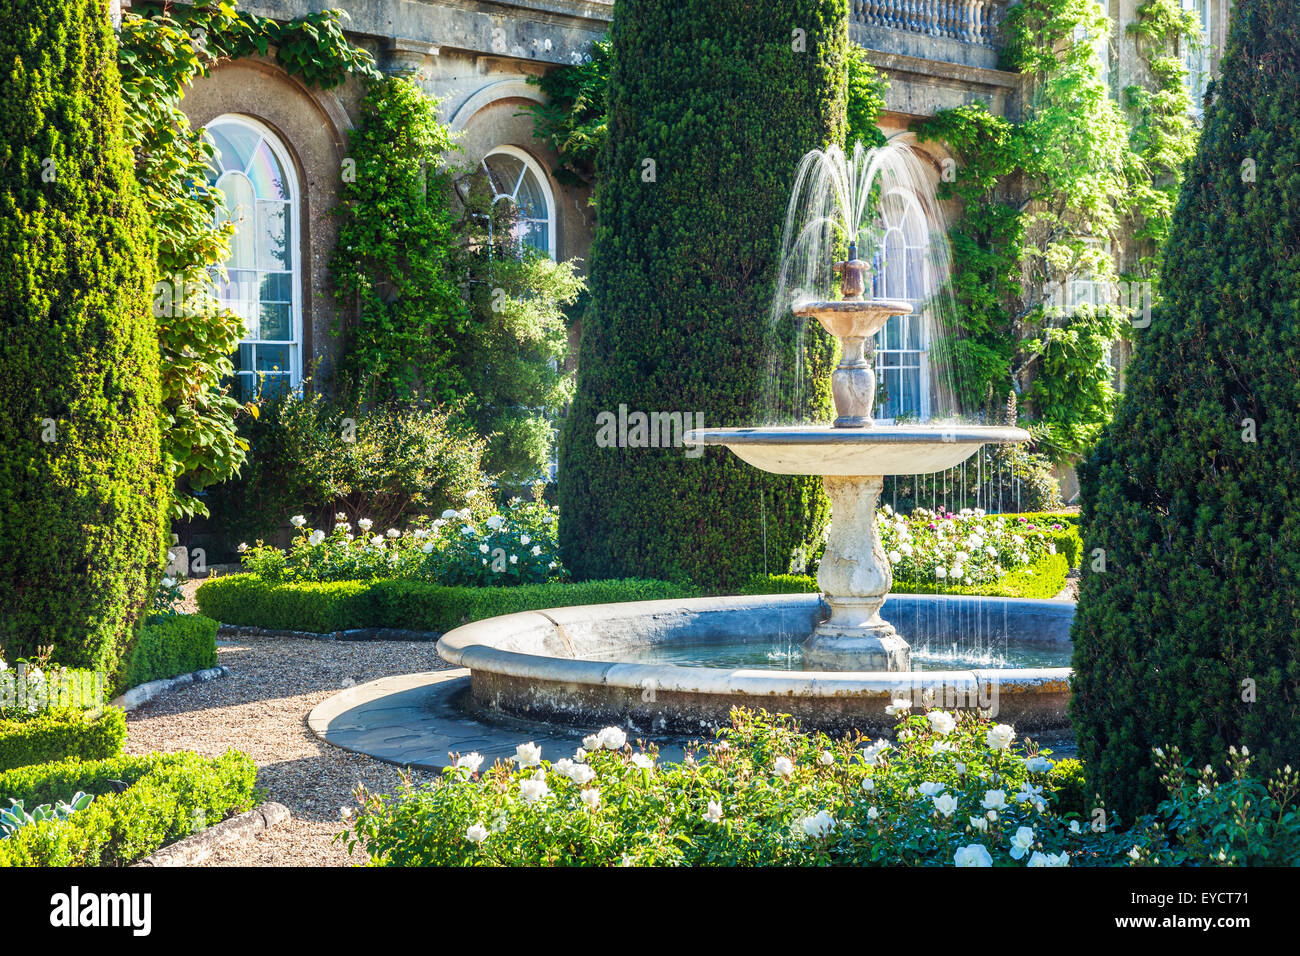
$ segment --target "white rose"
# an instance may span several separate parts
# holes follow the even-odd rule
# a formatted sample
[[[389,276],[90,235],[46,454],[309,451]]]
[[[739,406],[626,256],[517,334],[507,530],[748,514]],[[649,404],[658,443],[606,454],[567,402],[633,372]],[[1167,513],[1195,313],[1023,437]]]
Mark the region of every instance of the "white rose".
[[[895,698],[890,704],[885,707],[886,714],[892,716],[906,712],[911,709],[912,704],[910,700],[903,698]]]
[[[479,544],[479,551],[484,554],[488,553],[490,547],[485,543]]]
[[[951,817],[954,813],[957,807],[957,799],[951,794],[943,794],[932,799],[936,810],[946,817]]]
[[[450,509],[446,509],[440,516],[442,520],[446,521],[457,517],[457,512]]]
[[[539,779],[534,777],[520,781],[520,794],[525,803],[530,804],[536,803],[549,794],[549,788],[544,779]]]
[[[482,764],[484,759],[482,755],[477,752],[473,752],[460,756],[455,763],[455,768],[468,770],[471,774],[477,772]]]
[[[474,824],[467,829],[466,834],[466,838],[471,842],[476,844],[481,843],[488,838],[488,830],[483,824]]]
[[[421,547],[421,551],[426,554],[432,553],[435,547],[433,542],[427,542]]]
[[[573,766],[568,775],[573,782],[581,786],[588,784],[596,778],[597,774],[595,770],[586,764],[578,763]]]
[[[318,530],[314,530],[309,537],[309,544],[313,546],[318,545],[324,541],[325,537],[325,532]]]
[[[879,811],[877,807],[873,806],[868,809],[867,814],[867,820],[876,820],[879,816]]]
[[[516,749],[516,761],[523,767],[529,767],[538,766],[541,758],[541,748],[537,746],[532,742],[518,745]]]
[[[834,828],[834,820],[828,812],[824,810],[814,815],[804,817],[800,822],[800,827],[804,835],[816,839],[825,838]]]
[[[896,564],[900,562],[902,558],[901,552],[897,550],[889,552],[888,558],[891,564]]]
[[[531,554],[535,557],[540,556],[541,552],[541,547],[535,545],[531,550]]]
[[[593,811],[598,809],[600,805],[600,791],[596,789],[585,789],[580,792],[580,798],[584,804],[588,809]]]
[[[385,533],[388,538],[393,539],[399,538],[401,535],[401,531],[395,528],[390,528]]]
[[[495,531],[500,529],[504,523],[504,519],[499,515],[492,515],[487,519],[486,523],[489,528]]]
[[[922,794],[927,797],[932,797],[943,792],[945,785],[941,783],[926,781],[921,784],[919,789]]]
[[[642,753],[638,753],[631,756],[631,761],[633,765],[641,769],[651,769],[654,765],[653,759],[646,754]]]
[[[992,750],[1004,751],[1014,742],[1015,736],[1014,728],[1006,724],[998,724],[988,730],[986,737],[986,743]]]
[[[592,751],[601,749],[602,745],[601,737],[597,734],[591,734],[584,737],[582,743],[584,749],[588,751]]]
[[[1031,827],[1021,826],[1011,840],[1011,847],[1010,854],[1012,858],[1018,860],[1024,857],[1031,848],[1034,841],[1034,832]]]
[[[780,777],[787,778],[793,773],[794,765],[792,761],[786,757],[778,757],[775,761],[773,767],[775,773]]]
[[[376,535],[371,538],[370,542],[372,546],[379,547],[384,544],[384,540],[383,536]]]
[[[601,730],[597,736],[601,747],[610,750],[619,750],[625,745],[627,739],[626,734],[621,728],[615,727],[608,727]]]
[[[876,787],[874,780],[870,777],[865,777],[862,782],[862,789],[866,792],[873,792]]]
[[[970,825],[975,831],[986,832],[988,828],[988,821],[982,817],[975,816],[969,818]]]
[[[357,525],[364,531],[369,531],[373,524],[373,520],[366,518],[358,519]]]
[[[987,849],[981,843],[959,848],[954,855],[954,864],[959,867],[992,867],[992,859]]]
[[[520,536],[520,544],[523,546],[527,546],[531,541],[531,537],[525,534]]]
[[[723,817],[721,802],[709,801],[707,807],[704,817],[706,821],[713,823],[720,823]]]
[[[935,710],[928,713],[927,716],[933,730],[938,733],[945,736],[951,733],[956,727],[956,722],[952,715],[944,711]]]
[[[1006,799],[1006,793],[1002,790],[998,789],[986,791],[981,804],[987,810],[998,810],[1003,809],[1007,806]]]
[[[819,756],[818,761],[821,766],[831,766],[834,762],[834,755],[829,751],[823,751]]]
[[[1051,770],[1054,764],[1051,760],[1040,755],[1025,760],[1026,769],[1035,773],[1045,773]]]
[[[306,524],[307,520],[304,515],[295,515],[290,519],[290,523],[295,527],[300,528]]]

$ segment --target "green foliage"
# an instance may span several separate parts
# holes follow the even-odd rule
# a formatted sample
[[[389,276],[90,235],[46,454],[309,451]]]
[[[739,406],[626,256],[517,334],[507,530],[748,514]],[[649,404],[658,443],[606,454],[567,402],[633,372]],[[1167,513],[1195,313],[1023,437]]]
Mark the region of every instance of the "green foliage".
[[[571,262],[557,263],[545,254],[509,241],[509,230],[498,229],[495,242],[482,239],[470,243],[468,301],[472,316],[470,332],[464,337],[458,361],[468,389],[464,413],[487,442],[482,467],[507,486],[523,486],[544,475],[554,447],[554,418],[568,403],[572,394],[572,374],[565,368],[568,351],[568,332],[565,308],[575,302],[585,285]]]
[[[148,298],[153,251],[123,132],[123,112],[113,33],[99,0],[31,0],[0,11],[0,327],[0,431],[7,445],[0,469],[0,649],[10,658],[33,656],[39,647],[53,646],[55,658],[68,665],[114,670],[125,638],[152,595],[162,567],[165,477],[160,463],[158,353]]]
[[[847,45],[847,85],[845,151],[851,156],[854,144],[860,141],[867,149],[885,145],[886,138],[877,125],[878,118],[885,109],[885,94],[889,86],[888,78],[869,63],[866,51],[854,42]]]
[[[815,418],[829,415],[828,370],[834,345],[824,337],[814,338],[797,370],[795,323],[781,323],[765,336],[763,322],[772,302],[784,208],[799,159],[809,150],[843,140],[847,9],[843,0],[802,0],[778,6],[729,0],[666,5],[645,0],[629,0],[616,5],[610,37],[615,52],[608,97],[609,133],[601,156],[597,200],[600,215],[592,256],[592,306],[583,321],[576,396],[565,420],[560,459],[561,546],[566,565],[579,579],[633,574],[736,585],[758,571],[798,566],[818,541],[828,508],[816,479],[769,476],[717,448],[690,459],[680,449],[605,448],[597,445],[597,416],[625,404],[633,411],[699,413],[710,426],[751,422],[761,417],[771,355],[781,356],[783,394],[799,370],[809,384],[799,416]],[[807,47],[792,41],[791,24],[797,24]]]
[[[323,11],[287,23],[236,11],[233,2],[185,7],[140,6],[124,14],[117,57],[122,76],[126,138],[133,148],[143,200],[158,241],[154,310],[161,358],[161,421],[163,465],[175,484],[170,508],[173,518],[208,514],[199,492],[238,473],[248,450],[235,425],[241,407],[223,382],[234,372],[230,357],[243,334],[242,319],[219,305],[212,283],[228,257],[233,225],[216,215],[224,207],[221,192],[206,186],[215,149],[203,131],[193,129],[179,103],[187,88],[222,60],[275,50],[275,57],[288,72],[324,89],[339,84],[350,74],[374,75],[370,55],[348,44],[341,32],[342,11]]]
[[[127,733],[125,714],[120,708],[108,707],[97,713],[74,708],[54,708],[27,719],[0,719],[0,770],[60,760],[70,757],[85,759],[100,759],[115,756],[121,752]]]
[[[1049,783],[1056,793],[1058,805],[1063,812],[1075,812],[1085,819],[1091,818],[1096,802],[1092,795],[1087,791],[1085,770],[1082,763],[1076,759],[1065,759],[1057,762],[1049,773]]]
[[[302,397],[291,395],[263,398],[258,416],[246,426],[252,454],[244,477],[213,489],[210,499],[215,525],[237,542],[269,535],[293,514],[303,512],[315,527],[332,527],[337,512],[352,520],[365,515],[385,529],[408,517],[456,506],[486,485],[480,466],[484,443],[439,409],[358,408],[343,398],[331,400],[311,391]]]
[[[1137,263],[1140,275],[1158,279],[1158,251],[1167,239],[1182,179],[1183,166],[1196,154],[1197,130],[1190,116],[1191,103],[1185,84],[1187,74],[1180,55],[1182,47],[1200,35],[1201,23],[1196,13],[1183,7],[1177,0],[1147,0],[1137,8],[1137,19],[1126,26],[1153,80],[1153,89],[1132,84],[1123,91],[1131,129],[1131,147],[1149,172],[1149,178],[1136,178],[1133,183],[1132,210],[1134,239],[1145,244],[1145,253]]]
[[[391,77],[371,82],[360,108],[360,120],[349,136],[349,157],[356,165],[340,186],[340,233],[330,265],[337,295],[356,317],[348,325],[347,347],[338,372],[354,391],[371,401],[406,402],[417,396],[441,405],[456,401],[467,389],[457,350],[468,325],[468,314],[460,293],[451,174],[442,163],[452,144],[450,131],[436,119],[436,104],[409,77]]]
[[[974,585],[953,585],[949,583],[917,582],[902,578],[895,578],[892,589],[894,593],[925,594],[936,593],[1047,600],[1055,598],[1064,587],[1070,567],[1069,555],[1063,552],[1044,555],[1025,568],[1010,570],[995,581]],[[819,591],[816,579],[809,575],[756,575],[741,589],[743,594],[813,593]]]
[[[256,766],[250,758],[238,751],[229,751],[216,759],[188,753],[149,756],[154,764],[125,790],[98,795],[91,805],[65,821],[47,821],[27,826],[0,844],[0,866],[124,866],[140,860],[157,849],[218,822],[235,813],[250,809],[255,803]],[[86,765],[87,774],[102,780],[104,774],[94,765]]]
[[[186,754],[153,754],[143,755],[122,755],[98,760],[84,760],[78,757],[20,767],[0,772],[0,800],[16,799],[30,805],[51,803],[77,791],[100,795],[112,792],[122,784],[131,785],[160,763],[182,760]]]
[[[11,800],[8,808],[0,808],[0,839],[8,838],[25,826],[48,820],[59,821],[67,820],[72,814],[86,808],[93,800],[93,796],[78,791],[67,801],[60,800],[52,804],[39,805],[27,810],[22,800]]]
[[[1152,70],[1154,90],[1135,86],[1126,91],[1127,116],[1110,97],[1107,79],[1094,51],[1093,38],[1109,34],[1109,22],[1091,0],[1028,0],[1007,10],[1003,67],[1028,75],[1031,84],[1022,121],[1012,122],[992,115],[982,104],[943,111],[917,128],[922,138],[944,140],[960,161],[955,183],[943,183],[943,195],[961,201],[964,215],[951,230],[959,336],[935,346],[954,363],[963,403],[970,407],[1005,391],[1009,369],[1016,388],[1024,393],[1043,448],[1054,461],[1068,461],[1086,452],[1114,411],[1113,372],[1107,361],[1111,346],[1125,331],[1137,294],[1118,304],[1079,308],[1064,300],[1068,283],[1077,278],[1110,285],[1119,277],[1106,241],[1117,247],[1128,234],[1140,241],[1159,241],[1167,230],[1171,194],[1176,194],[1179,168],[1195,140],[1187,115],[1180,64],[1167,53],[1185,40],[1186,18],[1166,0],[1145,3],[1131,29],[1138,34]],[[1155,284],[1159,278],[1139,255],[1137,278]]]
[[[151,616],[142,623],[140,635],[128,653],[117,683],[121,692],[154,680],[172,677],[214,667],[217,663],[216,640],[218,622],[200,615],[169,614]]]
[[[421,581],[401,580],[350,581],[275,584],[251,575],[236,575],[209,580],[198,589],[198,602],[203,614],[229,624],[325,633],[347,629],[386,628],[443,632],[470,621],[526,610],[594,604],[679,598],[695,596],[691,588],[665,582],[638,580],[547,583],[506,588],[446,587]]]
[[[1300,191],[1300,105],[1293,80],[1300,71],[1300,6],[1280,0],[1239,4],[1196,159],[1190,164],[1162,264],[1164,299],[1140,341],[1115,418],[1080,470],[1085,552],[1105,551],[1105,573],[1088,564],[1073,629],[1075,679],[1072,709],[1082,758],[1108,805],[1129,813],[1153,807],[1160,791],[1151,748],[1174,745],[1198,766],[1233,745],[1250,747],[1265,775],[1284,765],[1300,766],[1300,665],[1296,653],[1296,622],[1300,614],[1300,517],[1295,508],[1300,415],[1295,396],[1300,344],[1296,289],[1300,287],[1300,217],[1294,203]]]
[[[608,39],[602,38],[593,42],[590,50],[580,63],[557,67],[540,76],[528,76],[528,82],[539,87],[547,99],[542,103],[531,103],[525,108],[533,115],[534,136],[547,142],[560,158],[552,174],[559,183],[572,186],[592,185],[595,180],[595,165],[608,133],[607,93],[613,50]]]

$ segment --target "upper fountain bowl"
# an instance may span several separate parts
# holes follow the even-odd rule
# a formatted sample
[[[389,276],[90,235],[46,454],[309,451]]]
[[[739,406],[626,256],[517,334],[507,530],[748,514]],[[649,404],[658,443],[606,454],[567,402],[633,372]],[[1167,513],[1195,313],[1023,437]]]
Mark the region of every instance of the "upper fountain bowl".
[[[852,429],[823,426],[700,429],[689,432],[684,438],[691,443],[728,446],[742,460],[764,471],[777,474],[819,476],[874,476],[922,474],[945,470],[962,463],[986,443],[1011,444],[1028,441],[1031,435],[1023,429],[1007,426],[926,426],[898,425]]]
[[[841,339],[867,339],[876,334],[892,316],[910,314],[914,308],[907,300],[873,299],[847,299],[831,301],[809,301],[798,304],[793,311],[797,317],[814,317],[827,332]]]

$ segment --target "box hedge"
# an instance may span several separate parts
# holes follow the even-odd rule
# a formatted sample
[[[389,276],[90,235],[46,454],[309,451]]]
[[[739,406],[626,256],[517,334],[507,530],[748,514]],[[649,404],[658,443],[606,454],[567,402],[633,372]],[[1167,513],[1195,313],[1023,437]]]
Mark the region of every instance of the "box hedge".
[[[1081,758],[1108,807],[1131,819],[1155,806],[1163,790],[1153,748],[1178,746],[1181,758],[1198,767],[1221,759],[1229,746],[1248,747],[1262,777],[1287,765],[1300,767],[1300,485],[1297,371],[1300,367],[1300,210],[1295,199],[1300,193],[1300,5],[1293,0],[1253,0],[1237,5],[1219,79],[1207,100],[1199,153],[1189,165],[1161,263],[1162,299],[1146,329],[1139,330],[1122,400],[1096,448],[1079,467],[1086,560],[1072,634],[1074,650],[1073,716]]]
[[[0,648],[7,659],[36,658],[41,647],[53,646],[53,659],[65,665],[116,672],[125,639],[150,600],[162,571],[166,482],[161,463],[159,428],[159,348],[150,306],[153,249],[126,142],[114,35],[102,0],[25,0],[7,3],[0,14],[0,310],[0,430],[5,442],[0,470]]]
[[[267,583],[255,575],[234,575],[211,580],[198,588],[197,599],[203,614],[227,624],[322,633],[359,628],[390,628],[443,633],[463,623],[514,612],[554,607],[693,597],[697,592],[687,586],[660,581],[630,580],[555,583],[496,588],[449,587],[410,580],[380,580],[368,582]]]
[[[117,683],[120,692],[154,680],[168,678],[217,666],[216,644],[217,621],[201,615],[153,615],[143,623],[139,637],[128,652]]]
[[[120,759],[102,764],[58,764],[42,774],[39,768],[18,776],[0,775],[0,797],[15,795],[48,796],[64,785],[98,794],[92,804],[65,821],[46,821],[29,825],[0,843],[0,866],[118,866],[131,864],[162,847],[256,804],[256,767],[250,758],[235,750],[214,759],[186,753]],[[113,793],[115,779],[129,784],[124,791]],[[15,794],[4,793],[6,786],[15,789]],[[120,779],[108,776],[115,773],[124,774]]]
[[[115,756],[121,752],[127,736],[125,714],[120,708],[108,707],[98,712],[71,708],[51,709],[32,717],[0,720],[0,770],[78,757],[84,759],[100,759]]]

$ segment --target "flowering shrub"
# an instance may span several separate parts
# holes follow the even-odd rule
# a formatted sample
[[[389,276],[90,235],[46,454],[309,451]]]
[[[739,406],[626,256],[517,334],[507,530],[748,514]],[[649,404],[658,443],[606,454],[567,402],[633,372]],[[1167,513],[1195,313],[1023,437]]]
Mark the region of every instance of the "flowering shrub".
[[[655,746],[631,747],[623,730],[611,727],[588,737],[573,756],[549,762],[533,744],[522,744],[513,760],[484,769],[479,754],[460,755],[436,782],[391,798],[358,791],[360,807],[340,840],[364,847],[375,865],[541,865],[564,864],[781,865],[846,864],[1065,866],[1076,860],[1098,861],[1099,851],[1089,822],[1058,804],[1053,761],[1007,726],[971,715],[934,710],[915,715],[900,701],[896,743],[799,733],[790,718],[739,710],[713,743],[691,745],[682,763],[660,764]]]
[[[566,577],[558,557],[556,510],[540,500],[526,501],[515,498],[501,510],[485,506],[446,510],[437,518],[418,517],[409,529],[381,528],[365,517],[353,524],[340,512],[331,531],[311,529],[302,515],[290,519],[299,530],[287,552],[260,542],[251,548],[241,545],[243,567],[268,581],[285,582],[396,579],[422,580],[448,585],[500,586],[541,583]]]
[[[1300,820],[1294,807],[1300,779],[1289,767],[1266,783],[1250,778],[1248,753],[1231,749],[1223,783],[1209,766],[1197,772],[1157,750],[1169,796],[1156,813],[1122,830],[1116,815],[1082,807],[1080,766],[1073,760],[1056,761],[1008,726],[970,714],[932,710],[915,715],[907,701],[897,701],[896,742],[799,733],[790,718],[739,709],[713,743],[691,745],[682,763],[661,765],[654,745],[631,746],[624,730],[613,726],[586,737],[573,756],[551,761],[532,742],[519,745],[515,757],[485,769],[479,753],[459,755],[434,783],[389,797],[358,790],[359,810],[342,809],[349,827],[335,839],[366,850],[373,865],[786,865],[841,864],[1000,866],[1137,865],[1295,865],[1300,862]]]
[[[1064,530],[1061,524],[1045,527],[1016,515],[989,516],[981,509],[963,509],[958,513],[932,511],[917,507],[908,518],[896,513],[887,505],[877,512],[877,524],[882,544],[897,578],[916,584],[932,584],[943,586],[989,584],[1011,570],[1021,569],[1056,549],[1048,532]]]

